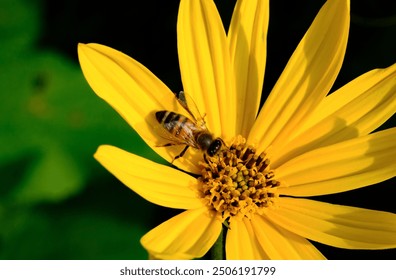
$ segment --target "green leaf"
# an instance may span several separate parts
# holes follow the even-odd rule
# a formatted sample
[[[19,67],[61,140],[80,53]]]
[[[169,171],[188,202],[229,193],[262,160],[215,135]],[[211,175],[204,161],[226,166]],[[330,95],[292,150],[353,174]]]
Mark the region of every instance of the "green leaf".
[[[29,50],[29,47],[33,45],[34,42],[37,38],[41,28],[39,2],[37,1],[11,0],[2,0],[0,4],[0,36],[1,40],[0,49],[0,62],[3,62]]]
[[[31,167],[25,175],[24,180],[21,182],[19,187],[15,189],[13,200],[19,203],[27,204],[46,201],[51,202],[55,202],[60,201],[69,196],[78,192],[84,180],[84,175],[77,167],[73,159],[67,154],[62,151],[55,143],[48,144],[45,150],[32,162]]]
[[[86,209],[72,210],[65,208],[46,208],[38,210],[9,207],[7,212],[0,211],[0,250],[0,259],[91,259],[95,260],[106,259],[147,259],[147,254],[140,244],[139,239],[145,232],[144,228],[136,223],[132,226],[113,216],[96,213]]]

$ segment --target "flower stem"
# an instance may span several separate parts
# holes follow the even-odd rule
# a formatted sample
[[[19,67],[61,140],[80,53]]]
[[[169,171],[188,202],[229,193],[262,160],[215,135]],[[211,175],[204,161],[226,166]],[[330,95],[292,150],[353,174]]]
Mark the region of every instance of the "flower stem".
[[[210,251],[211,251],[211,259],[214,260],[224,260],[225,258],[225,241],[223,235],[224,232],[223,227],[222,229],[217,240],[212,247]]]

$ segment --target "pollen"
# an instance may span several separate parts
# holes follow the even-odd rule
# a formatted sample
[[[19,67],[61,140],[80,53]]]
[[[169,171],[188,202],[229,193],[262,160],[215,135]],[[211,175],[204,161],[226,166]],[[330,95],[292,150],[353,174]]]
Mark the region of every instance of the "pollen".
[[[257,213],[262,214],[265,209],[274,205],[278,197],[277,188],[280,184],[278,181],[274,180],[274,173],[270,168],[270,162],[264,152],[257,154],[256,150],[253,146],[247,145],[245,139],[241,137],[236,137],[231,146],[223,149],[214,156],[205,158],[205,162],[201,162],[202,169],[201,176],[199,179],[202,185],[201,189],[204,202],[210,209],[220,213],[223,221],[230,217],[241,218],[251,218],[253,214]]]

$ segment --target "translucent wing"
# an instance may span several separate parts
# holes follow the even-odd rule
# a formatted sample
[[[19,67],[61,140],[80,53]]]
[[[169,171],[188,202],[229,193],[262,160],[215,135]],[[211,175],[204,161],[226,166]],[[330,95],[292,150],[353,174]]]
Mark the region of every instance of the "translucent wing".
[[[198,108],[196,104],[190,95],[187,94],[183,91],[178,92],[180,93],[175,93],[176,98],[180,105],[189,113],[192,118],[199,126],[204,127],[205,127],[205,125],[204,116],[200,113]]]
[[[196,148],[198,148],[194,138],[194,132],[197,131],[197,127],[195,125],[192,121],[183,122],[177,121],[171,121],[167,122],[158,123],[158,125],[153,129],[156,131],[157,135],[169,142],[162,144],[157,145],[159,146],[183,145],[187,145]],[[188,118],[187,117],[180,115],[184,118]]]

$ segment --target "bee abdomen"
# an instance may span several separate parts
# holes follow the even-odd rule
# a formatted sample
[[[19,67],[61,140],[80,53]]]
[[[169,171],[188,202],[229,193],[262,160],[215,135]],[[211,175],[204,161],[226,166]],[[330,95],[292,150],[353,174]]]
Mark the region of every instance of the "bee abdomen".
[[[154,114],[156,114],[156,118],[159,123],[168,124],[172,122],[178,122],[180,118],[180,115],[176,113],[169,111],[158,111]]]
[[[165,121],[168,116],[170,112],[168,111],[158,111],[155,113],[157,121],[160,123],[166,122]]]
[[[182,133],[182,130],[185,129],[185,124],[190,121],[184,116],[174,112],[168,111],[160,111],[156,112],[156,118],[159,123],[167,130],[172,134],[176,136],[177,136]]]

